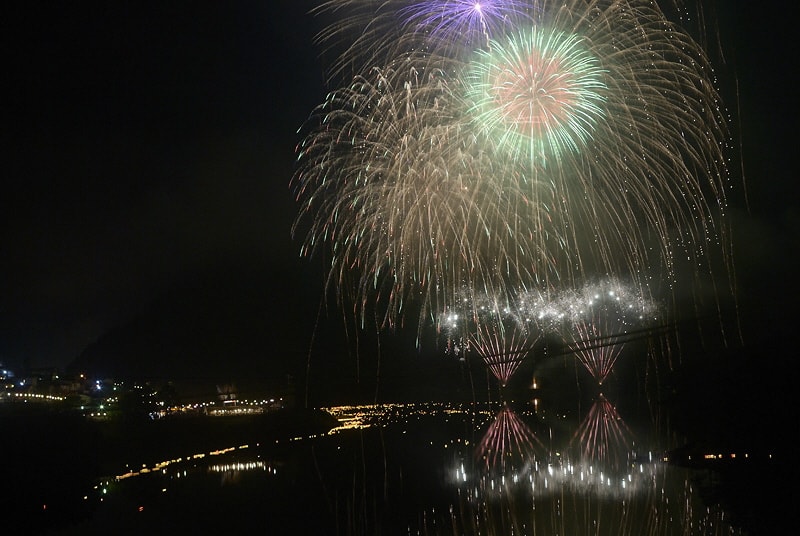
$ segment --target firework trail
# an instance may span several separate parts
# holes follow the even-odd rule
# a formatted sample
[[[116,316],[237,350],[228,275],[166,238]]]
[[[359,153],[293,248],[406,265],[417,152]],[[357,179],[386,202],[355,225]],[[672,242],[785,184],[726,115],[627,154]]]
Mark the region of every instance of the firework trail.
[[[332,0],[317,11],[339,18],[319,38],[335,56],[330,80],[337,86],[311,115],[298,146],[298,169],[291,182],[300,207],[292,232],[303,239],[303,255],[325,254],[329,257],[328,282],[342,298],[354,296],[356,315],[373,311],[378,327],[393,327],[411,310],[420,331],[440,311],[455,305],[462,288],[507,302],[532,289],[571,289],[601,273],[628,279],[643,295],[674,291],[679,263],[688,262],[696,277],[711,269],[709,250],[720,251],[728,269],[729,247],[725,218],[728,138],[726,114],[714,85],[714,73],[702,48],[650,0],[487,1],[479,3],[454,0],[402,1]],[[509,343],[507,326],[483,324],[473,339]],[[513,345],[528,344],[536,334],[520,331]]]
[[[578,290],[565,293],[559,300],[559,307],[565,311],[561,334],[568,347],[591,375],[601,386],[610,374],[626,342],[643,329],[652,328],[657,330],[661,311],[658,305],[647,297],[636,293],[616,280],[611,279],[584,286]]]
[[[454,281],[473,287],[502,284],[503,270],[523,278],[528,271],[515,261],[514,242],[499,242],[492,236],[493,222],[511,219],[506,215],[514,212],[515,194],[498,182],[482,180],[497,166],[456,115],[447,111],[453,98],[449,78],[444,67],[434,67],[430,58],[407,58],[386,69],[373,69],[369,76],[358,77],[351,87],[333,93],[318,111],[322,125],[302,149],[300,157],[307,167],[298,193],[318,217],[310,219],[310,229],[304,251],[310,253],[329,242],[332,246],[330,283],[343,287],[352,270],[359,275],[357,293],[365,301],[386,302],[385,318],[380,323],[393,323],[409,298],[422,299],[423,313],[455,289]]]
[[[483,324],[478,325],[476,332],[470,338],[479,354],[494,375],[500,382],[504,388],[512,376],[522,363],[531,345],[530,339],[527,332],[507,331],[501,322],[498,326]]]
[[[569,353],[573,354],[601,385],[611,372],[626,342],[660,327],[661,306],[648,296],[614,278],[607,278],[575,288],[542,290],[525,290],[508,295],[494,295],[476,294],[467,286],[454,296],[454,305],[446,308],[437,316],[437,330],[444,335],[446,351],[462,356],[472,351],[479,355],[502,386],[506,385],[523,361],[530,356],[536,343],[547,335],[558,336],[563,340]]]
[[[478,354],[501,385],[505,386],[526,357],[532,347],[544,333],[541,324],[536,322],[525,309],[523,300],[519,297],[512,299],[504,295],[475,294],[471,288],[465,286],[460,294],[456,295],[455,305],[447,308],[437,316],[437,330],[445,335],[447,351],[462,357],[473,350]]]

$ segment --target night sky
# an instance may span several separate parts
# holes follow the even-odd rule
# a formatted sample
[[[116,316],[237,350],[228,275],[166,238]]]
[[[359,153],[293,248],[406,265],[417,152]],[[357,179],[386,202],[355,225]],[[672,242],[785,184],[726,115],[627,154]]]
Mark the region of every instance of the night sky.
[[[262,320],[278,354],[297,356],[305,350],[313,333],[322,284],[317,265],[299,257],[299,245],[289,234],[296,207],[289,187],[298,127],[325,95],[323,64],[312,38],[323,22],[307,14],[312,1],[262,1],[223,2],[20,2],[4,7],[1,23],[3,63],[2,136],[3,189],[0,213],[0,359],[7,367],[63,367],[115,326],[125,324],[154,301],[189,281],[224,278],[255,287],[269,307]],[[754,2],[723,1],[716,14],[725,61],[716,60],[742,148],[748,208],[735,164],[731,209],[743,321],[749,334],[778,341],[778,348],[788,349],[795,298],[799,221],[796,178],[797,99],[789,78],[795,74],[789,15]],[[731,79],[734,72],[738,83],[738,100]]]
[[[289,234],[294,207],[288,184],[293,168],[295,132],[321,95],[323,74],[313,50],[309,3],[237,2],[229,6],[216,2],[145,2],[52,4],[33,2],[5,9],[3,20],[4,90],[2,237],[0,303],[0,359],[13,367],[28,355],[33,366],[64,365],[107,329],[121,322],[176,283],[208,272],[262,274],[264,285],[274,285],[280,313],[291,315],[293,294],[280,276],[304,268]]]

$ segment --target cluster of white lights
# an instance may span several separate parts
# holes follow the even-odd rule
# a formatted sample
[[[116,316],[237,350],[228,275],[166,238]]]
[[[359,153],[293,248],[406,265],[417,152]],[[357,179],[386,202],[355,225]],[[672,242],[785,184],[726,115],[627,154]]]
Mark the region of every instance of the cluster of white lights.
[[[277,469],[270,467],[262,461],[253,461],[249,462],[241,462],[229,464],[215,464],[208,467],[209,472],[220,472],[243,471],[263,470],[273,474],[277,474]]]
[[[53,395],[33,393],[8,392],[7,395],[25,401],[53,401],[53,402],[65,400],[65,397]]]

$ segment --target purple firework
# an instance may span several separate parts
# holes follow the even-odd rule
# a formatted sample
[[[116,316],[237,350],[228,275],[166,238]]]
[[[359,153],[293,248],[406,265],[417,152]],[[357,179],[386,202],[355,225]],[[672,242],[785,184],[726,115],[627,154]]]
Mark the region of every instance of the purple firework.
[[[529,12],[536,3],[517,0],[425,0],[413,4],[401,12],[408,27],[413,28],[415,32],[426,34],[444,43],[471,43],[479,47],[487,46],[490,38],[495,38],[523,20],[529,19]]]

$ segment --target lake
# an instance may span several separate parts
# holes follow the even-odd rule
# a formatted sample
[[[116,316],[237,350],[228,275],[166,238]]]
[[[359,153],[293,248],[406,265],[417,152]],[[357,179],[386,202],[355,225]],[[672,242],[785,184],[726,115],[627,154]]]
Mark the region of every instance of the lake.
[[[210,534],[215,533],[349,535],[496,535],[672,535],[770,534],[788,518],[777,477],[787,472],[786,463],[767,448],[740,449],[689,442],[672,428],[672,419],[655,410],[647,398],[618,396],[612,392],[590,391],[540,398],[535,390],[513,399],[480,402],[388,404],[322,408],[322,413],[336,418],[334,428],[317,419],[313,425],[281,426],[281,433],[268,433],[274,426],[255,417],[205,417],[209,433],[181,432],[181,442],[166,431],[180,428],[185,421],[162,419],[157,432],[129,434],[129,445],[104,459],[85,445],[108,442],[75,420],[60,430],[51,425],[41,456],[56,456],[74,442],[85,447],[59,455],[75,463],[71,471],[49,480],[49,493],[36,497],[36,486],[28,485],[17,499],[26,516],[6,513],[16,534]],[[20,474],[30,473],[33,483],[46,480],[34,462]],[[55,466],[41,457],[39,465]],[[158,436],[163,438],[161,457]]]

